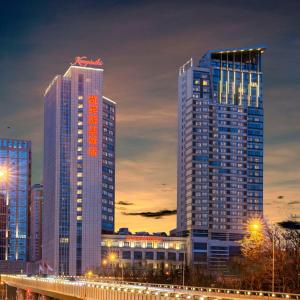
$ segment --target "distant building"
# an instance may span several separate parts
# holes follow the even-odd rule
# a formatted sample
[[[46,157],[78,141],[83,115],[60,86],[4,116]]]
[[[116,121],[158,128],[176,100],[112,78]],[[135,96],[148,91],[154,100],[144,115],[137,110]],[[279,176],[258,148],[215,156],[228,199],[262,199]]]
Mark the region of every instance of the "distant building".
[[[140,271],[145,272],[154,270],[159,273],[167,275],[171,272],[176,272],[182,269],[185,264],[186,258],[186,246],[187,238],[166,236],[162,235],[152,235],[143,233],[143,235],[139,234],[127,235],[120,234],[108,235],[102,235],[102,268],[101,272],[105,275],[112,275],[116,270],[116,268],[123,271],[127,275],[133,274],[134,271]]]
[[[43,194],[43,185],[39,184],[32,185],[31,192],[30,215],[30,232],[29,255],[29,261],[34,262],[42,259],[42,216]]]
[[[230,255],[238,252],[238,245],[234,242],[244,237],[247,220],[254,216],[262,216],[263,210],[263,129],[264,123],[262,57],[265,47],[238,49],[225,49],[210,51],[202,57],[198,63],[190,60],[180,68],[178,80],[178,122],[177,225],[177,234],[181,236],[188,233],[191,239],[190,259],[195,263],[207,265],[213,269],[223,268]]]
[[[31,142],[23,140],[0,138],[0,223],[0,254],[1,260],[13,262],[16,261],[26,262],[28,253],[28,216],[29,212],[28,209],[30,201],[31,173]]]
[[[131,235],[131,233],[128,228],[119,228],[118,234],[121,235]]]
[[[80,275],[89,270],[94,270],[100,267],[101,257],[101,232],[114,233],[115,157],[115,123],[116,103],[103,95],[103,69],[101,60],[92,61],[85,58],[77,57],[75,61],[68,69],[64,75],[59,75],[54,78],[46,90],[44,112],[45,116],[44,133],[44,197],[43,220],[43,260],[58,274]]]

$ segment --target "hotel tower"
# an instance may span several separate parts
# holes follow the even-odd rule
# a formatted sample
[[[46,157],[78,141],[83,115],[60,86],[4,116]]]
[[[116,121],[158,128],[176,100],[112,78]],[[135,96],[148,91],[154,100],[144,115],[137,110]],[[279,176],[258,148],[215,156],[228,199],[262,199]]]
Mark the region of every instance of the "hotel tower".
[[[191,59],[179,69],[178,86],[178,134],[177,231],[178,235],[189,234],[191,238],[190,247],[190,259],[196,263],[207,265],[212,268],[223,268],[231,255],[238,254],[239,248],[236,242],[242,238],[245,233],[247,220],[254,216],[262,216],[263,210],[263,127],[264,123],[262,57],[265,47],[227,49],[209,51],[197,62]]]
[[[44,99],[44,188],[43,227],[43,246],[42,253],[43,261],[53,269],[55,274],[79,275],[89,270],[95,270],[101,266],[101,233],[112,233],[114,229],[115,145],[115,102],[103,96],[103,69],[101,60],[89,60],[84,57],[77,57],[64,75],[57,75],[46,89]]]

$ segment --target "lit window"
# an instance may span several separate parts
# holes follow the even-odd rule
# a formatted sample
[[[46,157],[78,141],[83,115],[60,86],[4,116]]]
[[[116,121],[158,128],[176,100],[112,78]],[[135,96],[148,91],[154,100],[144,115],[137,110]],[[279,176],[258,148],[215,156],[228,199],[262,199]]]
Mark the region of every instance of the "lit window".
[[[78,107],[79,108],[83,108],[83,104],[79,104]]]
[[[82,185],[82,181],[78,181],[77,184],[78,186]]]
[[[82,155],[78,156],[77,155],[77,160],[82,160]]]
[[[77,203],[82,203],[82,199],[77,199]]]
[[[78,125],[83,125],[83,123],[84,122],[80,121],[79,120]]]
[[[77,177],[82,177],[83,175],[83,173],[79,172],[81,173],[77,173]]]
[[[78,151],[82,151],[82,147],[78,147],[77,150]]]
[[[80,100],[83,99],[83,96],[78,96],[79,101]]]
[[[81,130],[80,128],[78,131],[78,134],[82,134],[83,132],[82,128]]]
[[[79,221],[82,220],[82,216],[77,216],[77,220]]]
[[[68,243],[69,241],[69,239],[67,238],[60,238],[60,243]]]
[[[77,194],[82,194],[82,190],[77,190]]]
[[[82,211],[82,207],[77,207],[77,211]]]
[[[203,80],[203,86],[207,86],[208,85],[208,81],[207,80]]]
[[[80,137],[78,140],[78,143],[82,143],[83,141],[82,137],[81,139]]]

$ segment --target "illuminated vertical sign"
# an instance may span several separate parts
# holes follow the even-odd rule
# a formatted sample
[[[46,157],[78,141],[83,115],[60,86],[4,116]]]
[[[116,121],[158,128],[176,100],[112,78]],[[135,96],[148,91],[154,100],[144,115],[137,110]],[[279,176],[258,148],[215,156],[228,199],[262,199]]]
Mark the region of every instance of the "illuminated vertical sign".
[[[95,95],[90,95],[88,98],[88,151],[88,155],[92,157],[96,157],[98,154],[98,102],[98,97]]]

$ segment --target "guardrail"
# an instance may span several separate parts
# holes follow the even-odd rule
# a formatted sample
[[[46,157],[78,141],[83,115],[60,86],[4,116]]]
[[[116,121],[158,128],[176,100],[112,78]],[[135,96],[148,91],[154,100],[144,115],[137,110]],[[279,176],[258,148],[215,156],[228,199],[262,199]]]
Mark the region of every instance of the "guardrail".
[[[23,289],[30,288],[34,290],[42,290],[62,295],[65,295],[80,299],[120,299],[120,291],[127,295],[124,299],[139,299],[138,295],[143,294],[148,299],[172,299],[176,298],[182,299],[205,300],[206,298],[223,299],[268,299],[272,300],[285,298],[286,299],[293,299],[300,300],[300,294],[283,293],[260,291],[254,291],[218,288],[206,287],[199,287],[165,284],[143,283],[138,282],[122,281],[112,279],[102,278],[68,277],[28,277],[25,275],[1,275],[1,280],[7,284],[15,286]]]
[[[99,279],[93,278],[94,281],[107,282],[107,283],[111,282],[117,284],[117,283],[121,284],[130,285],[138,285],[146,287],[154,287],[171,289],[189,291],[200,292],[204,293],[227,294],[231,294],[243,296],[255,296],[268,298],[275,299],[277,298],[294,299],[300,300],[300,294],[265,291],[248,290],[238,289],[217,288],[211,287],[202,287],[188,286],[169,284],[146,283],[117,280],[113,278],[101,277]],[[76,276],[72,278],[77,278],[83,280],[90,280],[85,277],[81,276]],[[65,278],[71,278],[70,276]]]

